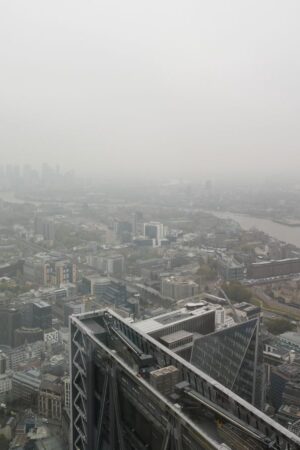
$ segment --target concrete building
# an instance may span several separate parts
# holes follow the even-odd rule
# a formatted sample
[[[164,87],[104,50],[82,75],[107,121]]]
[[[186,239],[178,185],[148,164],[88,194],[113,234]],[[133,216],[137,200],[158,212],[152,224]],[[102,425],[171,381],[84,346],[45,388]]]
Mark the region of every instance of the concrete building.
[[[69,302],[69,303],[64,304],[63,309],[63,320],[64,326],[66,326],[67,327],[69,323],[69,317],[74,314],[81,314],[85,312],[85,305],[82,303]]]
[[[218,271],[224,280],[229,281],[235,281],[243,279],[245,276],[245,266],[236,261],[233,257],[229,257],[224,254],[223,254],[219,256],[218,261]]]
[[[25,344],[29,344],[34,342],[41,341],[44,339],[44,333],[42,329],[40,328],[31,328],[21,327],[15,331],[15,343],[16,347],[19,347],[24,345]]]
[[[65,284],[77,282],[77,265],[59,256],[54,255],[50,255],[47,253],[39,253],[33,257],[27,258],[24,263],[23,273],[25,280],[36,284],[40,286],[49,286],[58,287]]]
[[[249,319],[260,317],[262,312],[261,311],[261,307],[259,306],[253,305],[247,302],[242,302],[240,303],[236,303],[234,304],[234,308],[238,316],[244,319],[251,320]]]
[[[162,278],[161,285],[161,292],[163,297],[167,297],[172,298],[175,300],[180,300],[186,298],[193,297],[199,293],[199,285],[192,280],[188,280],[183,277],[175,277],[173,276],[171,277]]]
[[[284,333],[283,333],[278,337],[281,343],[282,344],[286,347],[292,350],[294,350],[300,353],[300,333],[298,332],[286,332]]]
[[[201,335],[205,335],[215,331],[215,312],[217,308],[216,306],[207,304],[207,302],[203,302],[202,308],[200,307],[190,309],[186,307],[170,312],[159,315],[152,318],[143,320],[135,323],[133,326],[142,332],[148,334],[154,338],[159,339],[166,336],[183,330],[187,332],[194,333]]]
[[[54,345],[52,344],[57,344],[59,341],[59,333],[57,329],[53,328],[52,329],[46,330],[45,329],[44,336],[44,341],[47,347],[50,346]]]
[[[107,269],[106,271],[108,275],[114,277],[118,278],[122,278],[125,273],[125,259],[123,255],[111,255],[113,256],[109,256],[106,258],[107,264]]]
[[[87,257],[87,261],[90,266],[100,271],[104,274],[112,277],[121,278],[125,275],[125,259],[123,255],[119,254],[115,254],[113,255],[100,256],[94,255],[90,255]]]
[[[7,367],[13,371],[18,370],[19,366],[26,362],[30,363],[32,361],[40,359],[42,354],[45,350],[45,346],[43,341],[38,341],[33,343],[24,345],[20,347],[13,348],[7,347],[2,347],[2,348],[7,356]]]
[[[63,390],[63,386],[59,383],[56,377],[48,375],[47,380],[43,380],[40,385],[39,389],[38,404],[38,408],[39,414],[43,417],[59,422],[61,421],[62,415]]]
[[[34,369],[30,369],[23,372],[14,372],[12,380],[12,392],[13,398],[31,406],[36,405],[38,396],[39,389],[41,382],[41,375],[39,370]]]
[[[300,273],[300,258],[289,258],[287,259],[277,260],[265,261],[253,263],[248,267],[247,274],[248,278],[253,279],[257,279],[274,277],[292,274]]]

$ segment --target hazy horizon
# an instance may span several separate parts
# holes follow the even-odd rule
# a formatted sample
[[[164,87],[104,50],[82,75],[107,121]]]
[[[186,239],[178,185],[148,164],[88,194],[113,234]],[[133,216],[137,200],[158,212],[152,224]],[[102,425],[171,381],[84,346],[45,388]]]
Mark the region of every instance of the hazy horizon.
[[[119,176],[193,178],[205,174],[210,177],[232,174],[237,177],[287,176],[298,173],[300,166],[300,131],[298,114],[300,95],[300,62],[298,56],[300,37],[298,22],[300,4],[296,0],[280,1],[237,0],[204,2],[188,1],[141,2],[136,0],[91,2],[63,0],[46,3],[33,0],[27,2],[3,0],[0,9],[1,62],[0,81],[0,136],[1,164],[30,164],[37,166],[46,162],[73,169],[78,173],[103,173]]]

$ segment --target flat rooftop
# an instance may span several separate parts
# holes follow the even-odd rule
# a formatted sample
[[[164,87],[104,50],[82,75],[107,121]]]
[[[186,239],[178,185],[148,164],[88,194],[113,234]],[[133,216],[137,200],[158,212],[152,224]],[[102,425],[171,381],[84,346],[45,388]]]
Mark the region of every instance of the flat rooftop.
[[[32,303],[37,307],[42,308],[49,307],[50,305],[44,301],[43,300],[39,300],[39,301]]]
[[[173,333],[162,337],[160,339],[164,342],[171,344],[178,341],[179,340],[187,338],[193,337],[193,333],[188,332],[184,330],[180,330],[178,331]]]
[[[280,335],[279,334],[279,339],[280,339],[291,342],[292,343],[298,346],[300,346],[300,333],[298,332],[286,332]]]
[[[139,330],[145,333],[150,333],[156,331],[165,327],[169,325],[178,323],[198,316],[202,316],[216,310],[216,306],[206,304],[206,305],[197,309],[192,310],[188,310],[186,307],[170,312],[151,318],[138,322],[134,323],[133,326]]]
[[[146,334],[142,327],[140,331],[136,325],[127,322],[110,309],[106,309],[71,317],[71,323],[78,328],[97,344],[102,346],[102,350],[112,357],[136,379],[137,383],[145,387],[168,405],[169,408],[184,420],[196,431],[196,427],[207,435],[208,431],[202,422],[202,418],[198,421],[197,417],[190,414],[189,410],[184,408],[184,403],[179,409],[142,377],[136,375],[136,367],[130,363],[130,359],[126,358],[126,351],[130,355],[135,348],[145,352],[143,344],[149,344],[150,355],[154,355],[154,363],[155,369],[163,369],[166,365],[159,356],[165,355],[172,364],[180,370],[184,369],[184,373],[192,374],[194,380],[198,380],[191,390],[186,391],[186,395],[194,401],[195,400],[220,415],[225,415],[226,420],[243,429],[246,425],[248,433],[248,427],[256,434],[256,429],[250,424],[245,422],[245,413],[255,418],[255,423],[261,423],[259,433],[263,433],[266,426],[295,445],[300,446],[300,438],[237,395],[229,389],[170,350],[158,341]],[[90,318],[99,323],[103,328],[107,328],[107,324],[119,331],[122,342],[128,341],[128,350],[122,346],[116,345],[115,335],[105,344],[94,334],[90,326]],[[198,389],[202,381],[222,395],[225,400],[225,405],[210,399]],[[209,419],[210,425],[214,427],[210,434],[209,439],[213,438],[216,432],[215,422]],[[234,404],[238,405],[243,418],[238,417],[232,408]],[[200,311],[190,311],[190,316],[201,315]],[[183,381],[190,385],[190,378],[184,375]],[[217,309],[212,306],[209,310],[205,310],[202,314]],[[186,316],[186,309],[182,307],[183,315]],[[224,409],[226,404],[228,398],[228,410]],[[138,324],[141,324],[149,321],[143,321]],[[102,352],[99,357],[102,361]]]

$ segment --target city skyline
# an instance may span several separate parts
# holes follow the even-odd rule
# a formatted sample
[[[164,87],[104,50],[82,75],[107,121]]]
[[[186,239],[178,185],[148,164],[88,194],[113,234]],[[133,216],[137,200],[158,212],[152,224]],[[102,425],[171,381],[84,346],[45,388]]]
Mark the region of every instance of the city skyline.
[[[260,2],[217,1],[204,5],[192,0],[184,4],[179,1],[148,5],[135,1],[84,5],[66,0],[45,5],[33,0],[25,4],[21,2],[3,2],[0,22],[2,65],[1,74],[0,141],[1,153],[7,162],[35,164],[53,160],[59,164],[82,173],[108,174],[112,176],[167,176],[196,178],[204,173],[217,176],[224,174],[239,176],[289,175],[297,173],[300,164],[298,116],[300,63],[296,56],[300,40],[297,21],[300,6],[298,2],[291,0],[284,5],[277,0]]]

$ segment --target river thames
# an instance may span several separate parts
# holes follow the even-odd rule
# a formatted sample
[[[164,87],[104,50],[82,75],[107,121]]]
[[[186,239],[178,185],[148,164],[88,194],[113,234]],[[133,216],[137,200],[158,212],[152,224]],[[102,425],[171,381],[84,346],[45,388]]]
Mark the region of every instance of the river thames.
[[[300,227],[292,227],[274,222],[272,220],[264,219],[246,215],[227,212],[211,211],[207,211],[216,216],[224,219],[228,218],[238,222],[243,229],[248,230],[254,227],[279,240],[287,243],[292,244],[300,248]]]

